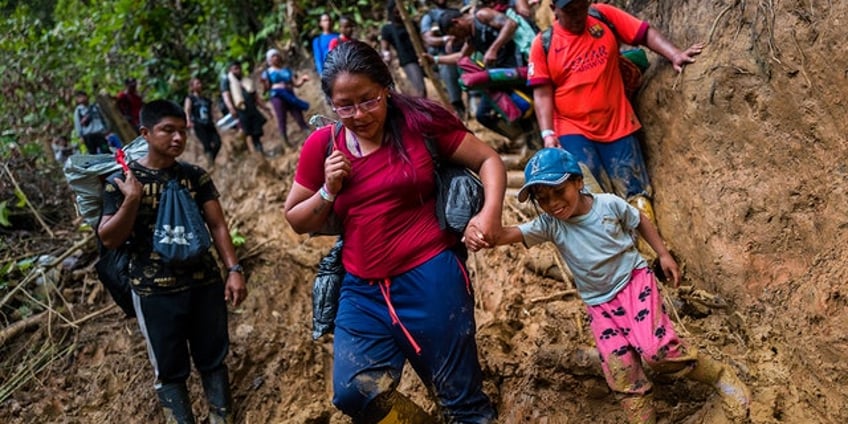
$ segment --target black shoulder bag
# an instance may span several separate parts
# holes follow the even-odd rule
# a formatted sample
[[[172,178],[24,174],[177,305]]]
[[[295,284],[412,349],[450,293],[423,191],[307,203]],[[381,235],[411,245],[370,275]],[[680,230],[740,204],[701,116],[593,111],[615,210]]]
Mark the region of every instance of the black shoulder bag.
[[[425,136],[425,143],[433,161],[435,173],[436,199],[436,214],[440,227],[462,235],[471,218],[481,211],[484,201],[484,192],[483,185],[478,176],[466,167],[441,159],[438,155],[433,139]]]

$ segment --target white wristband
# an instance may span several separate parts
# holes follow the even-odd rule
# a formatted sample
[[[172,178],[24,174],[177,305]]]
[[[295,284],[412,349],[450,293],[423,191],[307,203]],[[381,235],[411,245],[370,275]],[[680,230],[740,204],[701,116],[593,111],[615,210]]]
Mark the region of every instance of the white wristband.
[[[541,131],[541,136],[543,139],[549,136],[555,136],[555,132],[554,131],[549,129],[546,129]]]
[[[323,199],[328,202],[334,202],[334,201],[336,197],[335,195],[330,193],[326,190],[325,185],[320,188],[318,192],[322,199]]]

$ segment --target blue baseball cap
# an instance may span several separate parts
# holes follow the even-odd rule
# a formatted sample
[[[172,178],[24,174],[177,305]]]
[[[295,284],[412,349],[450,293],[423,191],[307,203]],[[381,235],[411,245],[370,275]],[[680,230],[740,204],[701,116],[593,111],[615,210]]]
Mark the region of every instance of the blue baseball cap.
[[[525,183],[519,191],[517,196],[519,201],[523,202],[527,200],[529,196],[531,187],[538,184],[550,186],[556,186],[561,184],[573,175],[583,175],[579,165],[573,155],[561,148],[543,148],[534,154],[528,162],[525,168]]]

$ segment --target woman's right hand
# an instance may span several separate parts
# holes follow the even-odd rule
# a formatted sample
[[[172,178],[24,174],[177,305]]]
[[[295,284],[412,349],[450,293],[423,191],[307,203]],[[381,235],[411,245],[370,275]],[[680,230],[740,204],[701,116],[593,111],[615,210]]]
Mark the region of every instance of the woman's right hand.
[[[343,181],[350,173],[351,167],[350,160],[341,152],[337,150],[333,150],[331,154],[325,159],[324,167],[325,183],[326,189],[330,194],[335,195],[342,189]]]

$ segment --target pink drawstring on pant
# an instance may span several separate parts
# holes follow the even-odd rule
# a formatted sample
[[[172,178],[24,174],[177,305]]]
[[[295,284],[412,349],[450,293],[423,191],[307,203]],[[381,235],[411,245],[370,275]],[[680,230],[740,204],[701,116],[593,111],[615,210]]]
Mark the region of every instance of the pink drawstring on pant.
[[[391,280],[387,278],[377,283],[385,300],[386,301],[389,313],[392,319],[392,324],[399,326],[417,354],[420,354],[422,349],[414,339],[408,330],[400,320],[392,303],[390,297],[390,292]]]

